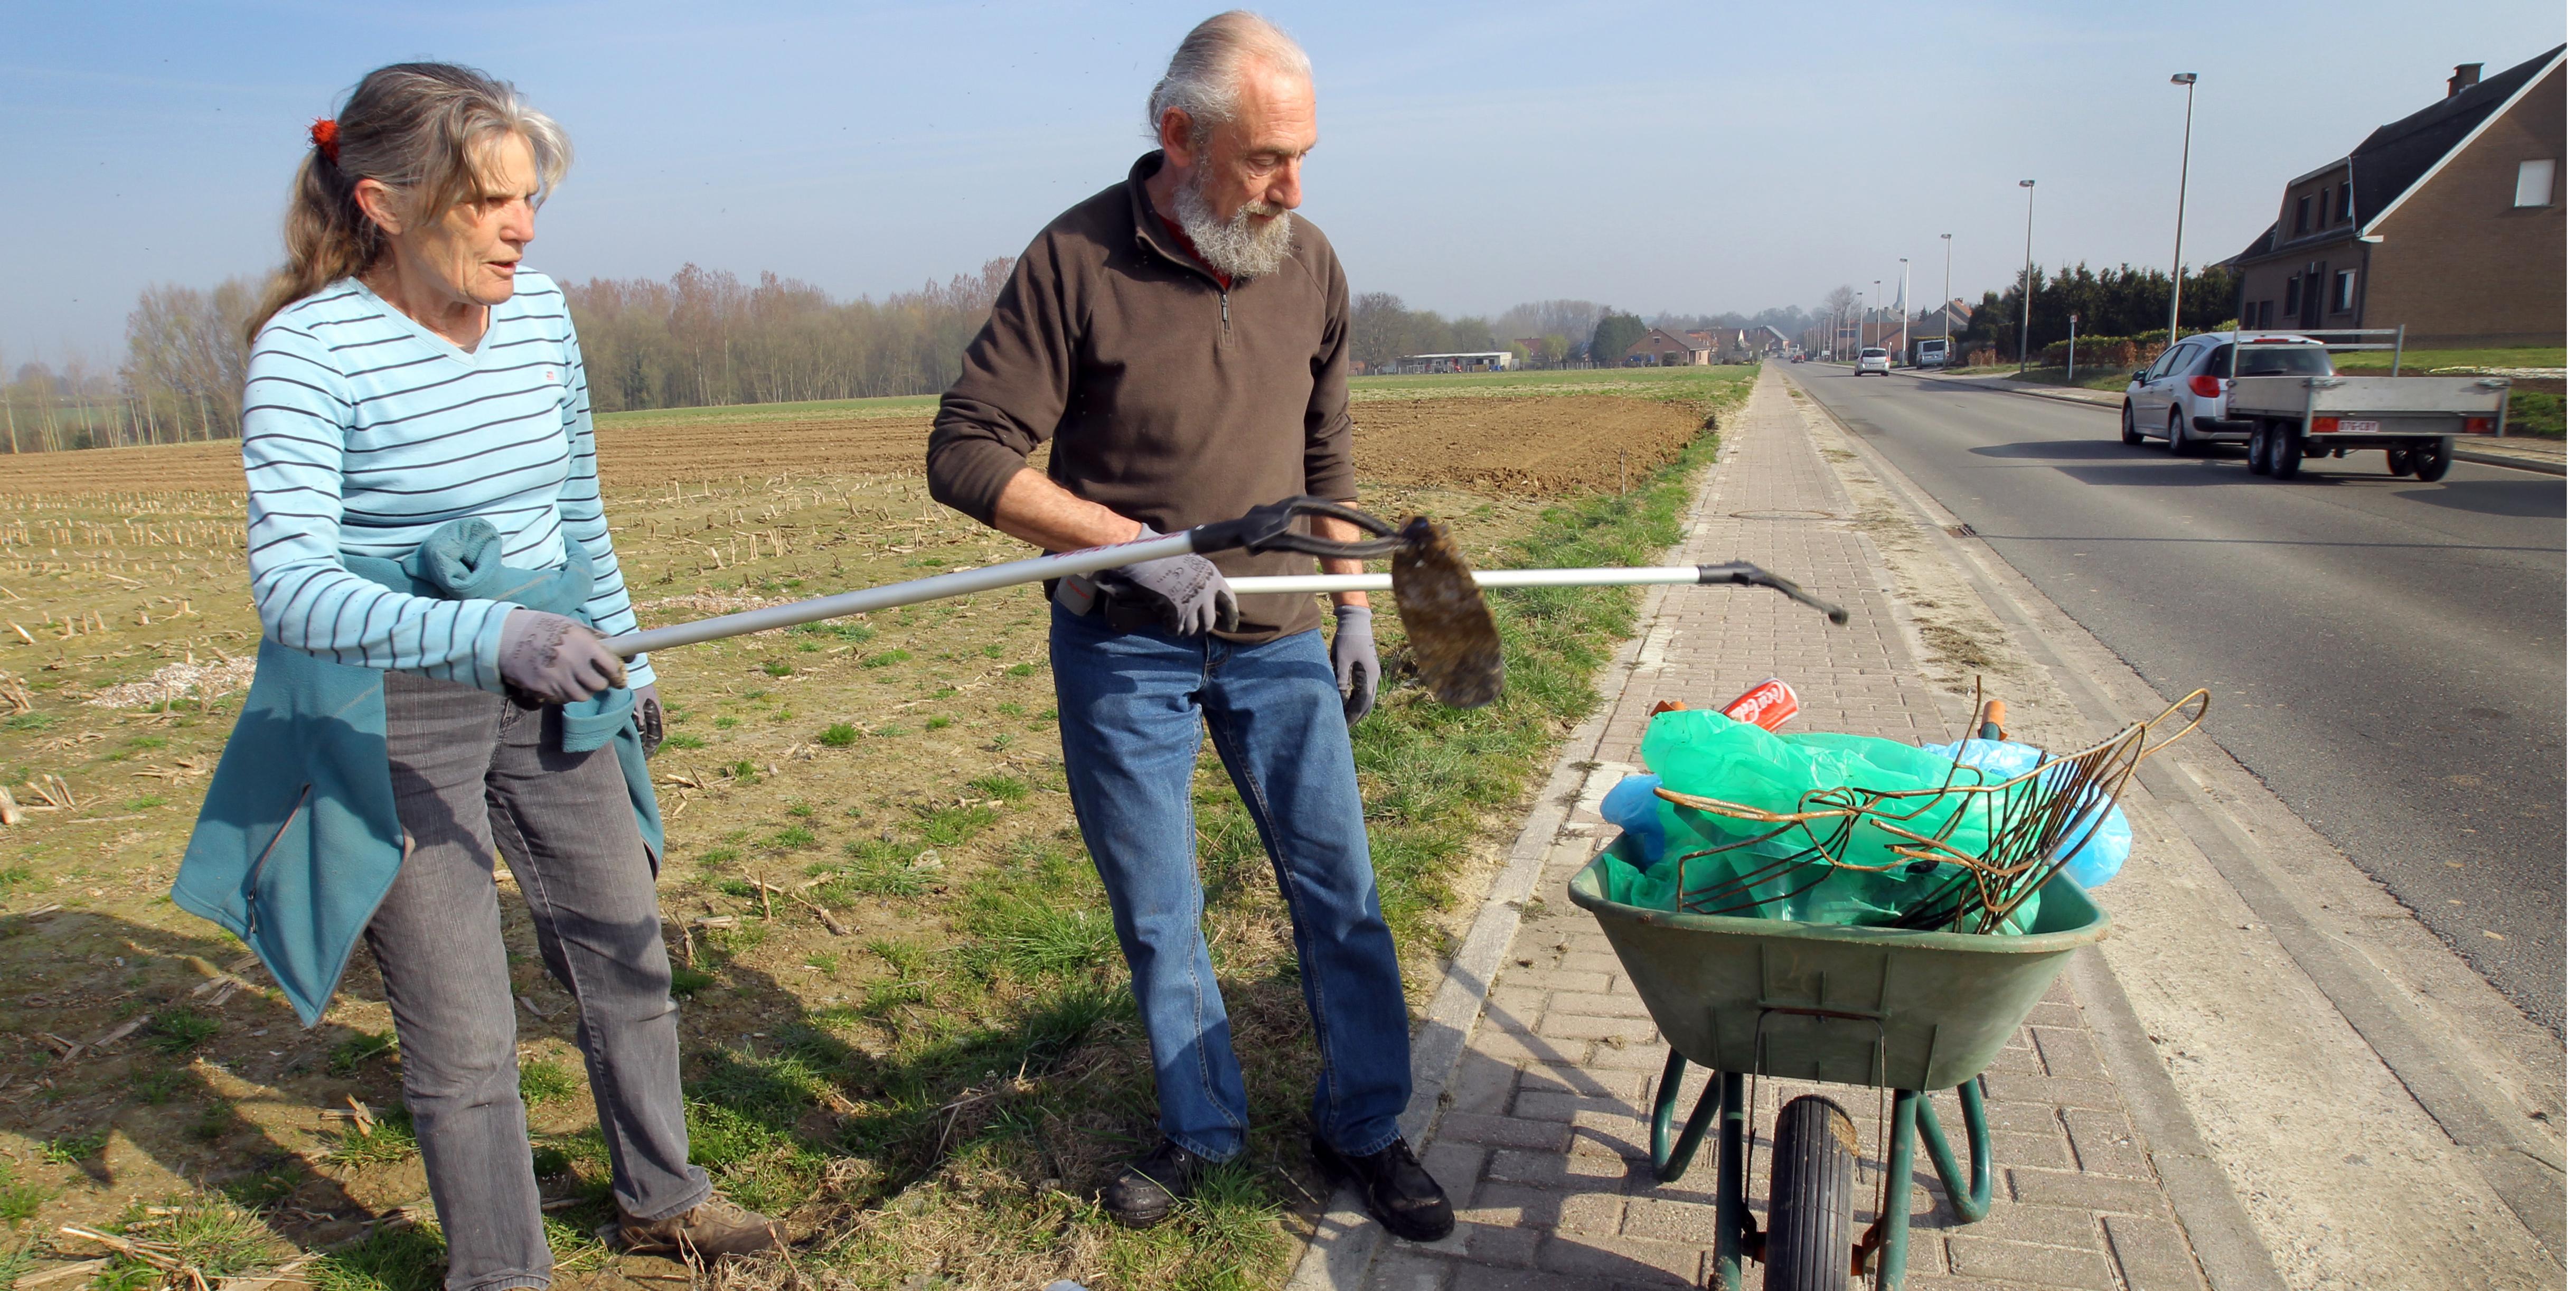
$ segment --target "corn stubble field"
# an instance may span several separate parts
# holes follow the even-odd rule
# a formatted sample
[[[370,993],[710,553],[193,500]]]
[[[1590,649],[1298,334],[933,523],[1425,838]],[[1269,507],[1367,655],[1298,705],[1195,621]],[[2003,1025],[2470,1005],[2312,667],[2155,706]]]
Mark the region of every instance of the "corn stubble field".
[[[1064,797],[1040,596],[1021,589],[699,646],[657,656],[673,734],[653,765],[671,835],[660,887],[681,996],[694,1154],[738,1201],[792,1216],[815,1233],[796,1261],[736,1265],[709,1275],[735,1285],[1031,1287],[1065,1276],[1097,1288],[1274,1286],[1324,1192],[1302,1149],[1313,1060],[1282,906],[1249,821],[1211,757],[1198,794],[1210,940],[1255,1104],[1253,1144],[1165,1228],[1139,1233],[1109,1225],[1092,1202],[1107,1169],[1153,1136],[1151,1081],[1104,902]],[[440,1243],[399,1093],[399,1051],[364,950],[322,1026],[304,1031],[238,942],[172,907],[165,894],[258,646],[244,582],[237,447],[223,444],[26,456],[0,463],[0,770],[12,795],[0,844],[0,1173],[0,1286],[114,1289],[277,1276],[330,1291],[427,1291],[438,1284]],[[1013,558],[1026,550],[929,502],[919,471],[924,401],[626,415],[598,428],[612,523],[644,621],[661,623]],[[1646,563],[1674,539],[1709,415],[1741,398],[1746,369],[1366,381],[1355,394],[1365,507],[1444,518],[1478,564]],[[1418,1005],[1556,742],[1593,704],[1592,675],[1626,631],[1636,597],[1613,590],[1498,595],[1512,672],[1506,700],[1474,714],[1441,710],[1409,680],[1400,626],[1382,617],[1386,697],[1355,735],[1381,885]],[[521,1005],[521,1076],[562,1284],[688,1279],[682,1266],[610,1253],[592,1234],[613,1212],[568,997],[543,972],[523,909],[509,893],[507,934]]]

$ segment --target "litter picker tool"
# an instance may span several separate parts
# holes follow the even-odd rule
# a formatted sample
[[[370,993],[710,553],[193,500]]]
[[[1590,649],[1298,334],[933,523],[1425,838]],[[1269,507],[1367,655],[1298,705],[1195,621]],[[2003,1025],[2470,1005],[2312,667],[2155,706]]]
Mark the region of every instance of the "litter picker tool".
[[[1717,564],[1643,567],[1586,567],[1472,571],[1473,582],[1479,589],[1676,585],[1769,587],[1819,611],[1838,626],[1848,621],[1846,611],[1805,591],[1799,584],[1742,561]],[[1238,595],[1389,590],[1394,584],[1389,574],[1250,576],[1228,579],[1229,585]]]
[[[1351,507],[1312,497],[1296,497],[1253,509],[1242,516],[1144,540],[1014,561],[635,632],[607,639],[608,648],[621,657],[1050,579],[1092,573],[1149,559],[1235,550],[1300,553],[1336,559],[1393,558],[1390,574],[1247,577],[1227,580],[1237,594],[1391,589],[1424,683],[1441,703],[1462,708],[1480,707],[1500,696],[1503,682],[1503,650],[1482,590],[1488,587],[1592,586],[1653,584],[1742,585],[1774,588],[1842,623],[1847,614],[1785,579],[1743,562],[1704,566],[1497,571],[1472,571],[1442,527],[1419,515],[1400,526]],[[1352,524],[1369,536],[1356,540],[1327,539],[1304,530],[1300,521],[1321,517]]]

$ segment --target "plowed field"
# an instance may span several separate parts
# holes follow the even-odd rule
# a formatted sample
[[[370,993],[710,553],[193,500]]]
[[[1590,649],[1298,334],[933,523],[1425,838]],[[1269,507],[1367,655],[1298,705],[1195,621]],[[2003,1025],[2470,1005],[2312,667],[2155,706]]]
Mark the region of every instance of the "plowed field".
[[[1491,493],[1544,497],[1614,490],[1621,484],[1623,450],[1631,480],[1672,459],[1701,430],[1707,415],[1692,404],[1611,396],[1575,395],[1519,398],[1376,400],[1353,405],[1357,432],[1354,449],[1363,478],[1391,484],[1450,486]]]
[[[1545,496],[1618,488],[1623,450],[1632,479],[1668,460],[1699,431],[1705,415],[1691,404],[1604,395],[1376,400],[1355,403],[1356,453],[1363,478],[1392,485],[1461,487],[1510,495]],[[770,419],[747,415],[744,419],[605,420],[597,431],[603,472],[611,487],[630,488],[730,477],[902,474],[920,472],[930,423],[928,416]],[[241,491],[238,444],[219,441],[199,444],[22,455],[0,459],[0,492],[23,494],[186,490]]]

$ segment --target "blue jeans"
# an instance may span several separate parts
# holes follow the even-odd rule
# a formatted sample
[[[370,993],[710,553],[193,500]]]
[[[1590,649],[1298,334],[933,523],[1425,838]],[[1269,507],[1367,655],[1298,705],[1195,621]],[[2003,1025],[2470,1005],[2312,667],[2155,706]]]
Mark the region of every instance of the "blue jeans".
[[[1069,791],[1083,835],[1105,886],[1154,1062],[1162,1133],[1203,1160],[1225,1160],[1242,1151],[1249,1116],[1243,1082],[1201,925],[1204,897],[1198,871],[1191,786],[1204,724],[1267,850],[1290,914],[1303,989],[1323,1063],[1313,1101],[1313,1128],[1328,1145],[1353,1156],[1378,1152],[1398,1140],[1397,1117],[1411,1096],[1409,1026],[1392,938],[1381,912],[1342,703],[1320,633],[1311,631],[1262,644],[1111,630],[1096,616],[1076,616],[1055,607],[1050,641]]]

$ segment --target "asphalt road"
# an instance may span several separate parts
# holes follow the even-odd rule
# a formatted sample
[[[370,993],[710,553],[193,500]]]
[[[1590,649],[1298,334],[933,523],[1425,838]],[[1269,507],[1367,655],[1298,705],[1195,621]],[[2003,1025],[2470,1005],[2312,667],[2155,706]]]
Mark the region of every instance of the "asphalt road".
[[[2250,475],[2237,448],[2175,459],[2155,439],[2133,449],[2118,442],[2117,412],[1910,376],[1854,378],[1847,366],[1793,366],[1791,375],[2167,698],[2210,687],[2213,737],[2530,1015],[2564,1036],[2566,1001],[2566,483],[2564,478],[2462,463],[2438,484],[2388,476],[2380,452],[2312,461],[2293,483]]]

